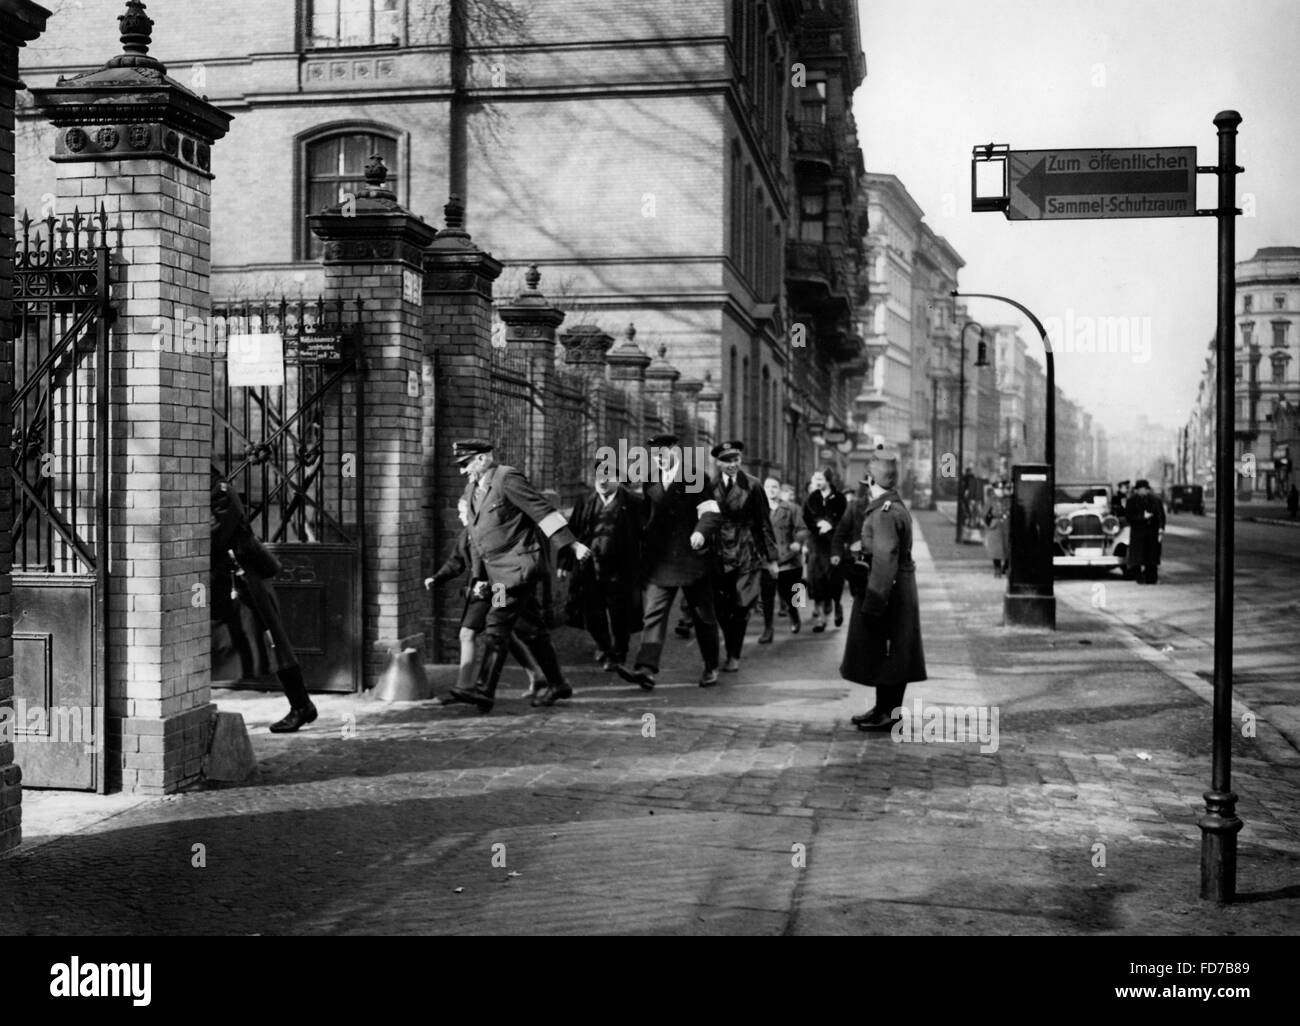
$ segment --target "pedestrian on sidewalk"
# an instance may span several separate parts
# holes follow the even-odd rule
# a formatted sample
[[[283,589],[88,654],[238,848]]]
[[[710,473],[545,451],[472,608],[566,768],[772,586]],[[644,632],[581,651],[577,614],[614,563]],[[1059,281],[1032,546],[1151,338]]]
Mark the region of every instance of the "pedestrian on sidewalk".
[[[983,514],[983,522],[985,526],[985,544],[993,564],[995,578],[1002,578],[1009,568],[1010,540],[1011,492],[1009,483],[1004,479],[1000,479],[992,485],[992,494]]]
[[[764,619],[764,629],[758,640],[758,644],[770,644],[774,637],[774,619],[778,602],[791,620],[791,633],[799,633],[802,625],[795,601],[795,588],[802,578],[802,555],[807,534],[802,525],[802,513],[790,500],[781,498],[786,489],[775,477],[768,477],[764,483],[764,490],[768,501],[769,513],[778,554],[778,572],[775,578],[766,574],[761,577],[761,597]]]
[[[1300,511],[1300,488],[1297,488],[1296,484],[1292,484],[1287,497],[1287,508],[1291,519],[1295,519]]]
[[[591,551],[574,537],[564,516],[540,495],[519,470],[496,462],[494,444],[479,438],[454,443],[453,456],[471,482],[467,489],[470,541],[483,563],[491,586],[490,608],[486,619],[484,655],[473,687],[453,689],[453,696],[488,713],[494,706],[496,689],[508,652],[511,632],[517,632],[545,675],[547,687],[531,700],[534,707],[550,706],[574,693],[563,676],[536,593],[546,567],[543,547],[549,543],[571,548],[578,562],[587,559]]]
[[[843,578],[839,568],[831,563],[831,548],[834,530],[847,510],[847,498],[833,486],[829,471],[816,471],[810,481],[810,492],[803,506],[803,520],[809,532],[808,572],[809,595],[813,602],[813,633],[823,633],[826,628],[825,620],[833,611],[836,627],[843,623],[842,603]]]
[[[744,446],[740,441],[728,441],[716,445],[711,452],[717,468],[713,483],[720,516],[714,571],[715,607],[726,654],[723,672],[738,672],[747,627],[752,610],[760,597],[763,579],[776,580],[779,571],[778,554],[767,498],[757,482],[740,467]]]
[[[721,513],[708,475],[688,483],[683,478],[682,456],[676,435],[664,434],[649,439],[657,477],[644,488],[643,517],[643,571],[646,579],[641,646],[631,667],[620,665],[617,671],[623,679],[649,690],[654,688],[672,609],[679,590],[683,591],[688,602],[704,667],[699,683],[704,688],[718,683],[719,637],[708,547],[717,533]]]
[[[465,602],[459,630],[460,658],[457,682],[451,693],[439,700],[442,705],[457,704],[456,690],[465,691],[472,686],[475,672],[478,636],[484,631],[490,606],[490,583],[481,560],[474,551],[468,529],[468,501],[463,498],[458,501],[458,513],[463,529],[449,558],[438,571],[424,582],[426,589],[431,591],[442,584],[468,574],[470,582],[464,590]],[[530,698],[539,692],[544,675],[527,647],[512,633],[509,639],[509,651],[526,671],[529,685],[524,697]]]
[[[271,582],[282,570],[278,561],[254,533],[235,489],[213,470],[211,497],[211,558],[213,617],[227,626],[246,663],[245,674],[256,678],[274,672],[290,705],[290,713],[269,727],[272,733],[293,733],[318,719],[318,711],[310,699],[303,674],[282,619],[280,608]]]
[[[907,684],[927,680],[912,545],[912,520],[897,490],[898,460],[893,453],[877,452],[869,463],[872,499],[863,513],[862,550],[871,563],[863,599],[855,603],[840,671],[843,678],[876,689],[875,705],[851,721],[862,731],[886,731],[892,728]]]
[[[1111,514],[1122,521],[1127,517],[1127,505],[1129,497],[1130,480],[1125,480],[1118,483],[1111,501]]]
[[[831,563],[840,570],[855,601],[860,600],[865,590],[869,565],[862,551],[861,534],[866,510],[872,499],[871,489],[872,479],[868,473],[860,482],[858,492],[833,534]]]
[[[1166,526],[1166,516],[1163,502],[1153,493],[1147,480],[1141,479],[1134,484],[1134,493],[1127,503],[1126,512],[1130,534],[1130,542],[1126,560],[1127,567],[1139,584],[1157,584],[1163,537]]]
[[[597,645],[604,671],[613,672],[627,659],[631,634],[641,628],[642,598],[640,585],[642,537],[642,498],[616,479],[616,468],[604,459],[596,461],[594,490],[576,504],[569,524],[574,536],[591,550],[592,558],[579,565],[569,552],[560,556],[559,577],[570,577],[570,605]]]

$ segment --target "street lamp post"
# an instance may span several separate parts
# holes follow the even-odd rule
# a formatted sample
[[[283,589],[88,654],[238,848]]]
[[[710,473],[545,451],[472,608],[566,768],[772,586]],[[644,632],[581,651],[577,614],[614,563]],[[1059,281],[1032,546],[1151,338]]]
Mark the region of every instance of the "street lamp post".
[[[984,344],[985,329],[981,324],[969,319],[963,326],[960,335],[959,390],[958,475],[956,528],[956,544],[962,544],[964,527],[964,501],[963,486],[965,478],[964,443],[965,375],[965,358],[966,354],[965,341],[966,329],[973,325],[979,328],[981,335],[981,343],[977,356],[976,367],[987,366]]]
[[[1050,523],[1055,496],[1055,380],[1054,355],[1048,333],[1040,320],[1019,302],[1000,295],[953,292],[954,297],[988,299],[1008,304],[1018,310],[1034,325],[1043,343],[1046,364],[1045,429],[1044,449],[1046,472],[1038,476],[1045,476],[1045,495],[1037,502],[1025,502],[1026,515],[1032,514],[1030,537],[1042,540],[1032,542],[1032,550],[1043,558],[1041,567],[1036,557],[1018,559],[1013,545],[1012,574],[1008,575],[1008,591],[1004,599],[1004,621],[1009,624],[1055,627],[1054,577],[1049,549],[1052,538]],[[1041,514],[1045,522],[1036,519]]]

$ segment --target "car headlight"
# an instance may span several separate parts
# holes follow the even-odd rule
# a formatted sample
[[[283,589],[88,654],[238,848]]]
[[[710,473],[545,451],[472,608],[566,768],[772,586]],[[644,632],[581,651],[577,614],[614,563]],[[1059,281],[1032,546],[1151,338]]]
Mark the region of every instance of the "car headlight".
[[[1118,534],[1121,528],[1118,519],[1113,516],[1107,516],[1102,521],[1102,529],[1105,534],[1112,537]]]
[[[1057,517],[1056,524],[1056,531],[1059,535],[1068,536],[1072,531],[1072,522],[1070,518],[1066,516]]]

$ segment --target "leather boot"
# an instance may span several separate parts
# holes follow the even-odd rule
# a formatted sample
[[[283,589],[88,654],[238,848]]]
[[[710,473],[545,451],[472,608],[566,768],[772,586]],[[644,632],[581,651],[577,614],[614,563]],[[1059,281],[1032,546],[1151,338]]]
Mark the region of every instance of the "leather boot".
[[[494,706],[496,688],[508,654],[508,646],[502,641],[489,639],[486,645],[476,682],[473,688],[465,689],[458,687],[452,690],[451,695],[459,701],[475,705],[483,713],[489,713]]]
[[[556,701],[572,697],[573,693],[572,688],[565,682],[558,658],[548,634],[542,633],[529,640],[528,645],[545,676],[547,687],[532,699],[531,705],[535,707],[552,706]]]

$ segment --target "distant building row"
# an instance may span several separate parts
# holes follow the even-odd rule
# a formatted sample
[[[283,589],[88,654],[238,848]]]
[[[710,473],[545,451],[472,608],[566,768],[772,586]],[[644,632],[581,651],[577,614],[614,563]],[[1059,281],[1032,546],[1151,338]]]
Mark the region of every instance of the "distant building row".
[[[1283,497],[1297,478],[1293,462],[1300,456],[1300,323],[1300,247],[1265,247],[1236,266],[1236,282],[1233,432],[1237,496],[1244,500],[1271,500]],[[1217,406],[1216,393],[1217,363],[1214,343],[1211,339],[1191,416],[1182,434],[1179,464],[1183,480],[1212,487],[1215,480]]]

